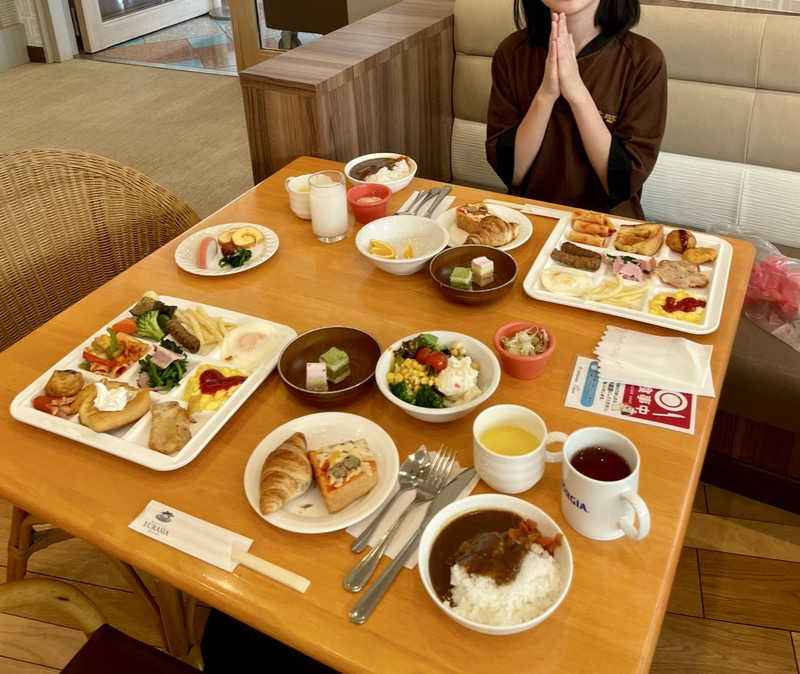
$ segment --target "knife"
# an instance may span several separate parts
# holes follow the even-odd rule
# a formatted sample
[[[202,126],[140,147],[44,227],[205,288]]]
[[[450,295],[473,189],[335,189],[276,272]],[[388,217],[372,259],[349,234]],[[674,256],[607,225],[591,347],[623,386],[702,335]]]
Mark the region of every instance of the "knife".
[[[436,196],[431,205],[425,216],[425,217],[430,218],[432,217],[436,209],[442,201],[447,195],[451,190],[451,185],[446,185],[439,189],[439,194]]]
[[[356,624],[363,624],[371,614],[392,583],[407,559],[417,547],[422,532],[433,517],[443,508],[455,500],[463,489],[476,473],[475,468],[469,468],[464,470],[445,486],[439,494],[432,501],[420,526],[376,581],[371,585],[349,613],[350,620]]]

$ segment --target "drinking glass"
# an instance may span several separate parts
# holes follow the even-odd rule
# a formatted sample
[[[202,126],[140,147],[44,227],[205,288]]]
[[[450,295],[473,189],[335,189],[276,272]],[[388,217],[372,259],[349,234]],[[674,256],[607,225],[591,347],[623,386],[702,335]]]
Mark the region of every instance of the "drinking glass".
[[[324,170],[311,175],[309,182],[312,229],[315,236],[324,243],[333,243],[344,239],[347,234],[349,223],[345,177],[342,172],[334,170]]]

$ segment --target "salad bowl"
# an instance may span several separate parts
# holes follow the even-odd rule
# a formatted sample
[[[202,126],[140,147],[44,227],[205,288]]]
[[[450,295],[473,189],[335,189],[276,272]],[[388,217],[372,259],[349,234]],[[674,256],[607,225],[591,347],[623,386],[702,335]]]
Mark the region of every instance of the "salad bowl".
[[[463,417],[488,400],[496,390],[500,380],[501,368],[496,356],[488,347],[478,340],[465,334],[448,331],[425,331],[407,336],[390,345],[381,355],[375,368],[375,379],[380,392],[392,403],[413,418],[432,423],[442,423],[452,421]],[[401,399],[392,392],[387,376],[390,372],[397,352],[403,344],[422,334],[434,337],[442,347],[462,344],[464,356],[468,356],[480,366],[477,385],[480,389],[480,394],[467,402],[462,402],[450,407],[433,408],[419,406]]]

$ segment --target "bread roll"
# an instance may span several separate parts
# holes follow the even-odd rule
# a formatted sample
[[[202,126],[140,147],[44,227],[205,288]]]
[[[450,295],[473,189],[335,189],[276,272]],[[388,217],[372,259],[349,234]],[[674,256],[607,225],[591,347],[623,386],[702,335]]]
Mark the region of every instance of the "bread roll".
[[[260,483],[260,509],[262,514],[268,514],[277,510],[290,500],[305,493],[310,487],[312,479],[311,466],[307,456],[307,446],[305,436],[299,432],[294,434],[275,449],[266,459],[261,470]]]

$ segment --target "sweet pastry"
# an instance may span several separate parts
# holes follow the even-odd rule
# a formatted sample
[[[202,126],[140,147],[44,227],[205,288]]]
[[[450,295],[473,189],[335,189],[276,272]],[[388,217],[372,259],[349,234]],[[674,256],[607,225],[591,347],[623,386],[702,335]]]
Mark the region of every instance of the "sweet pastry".
[[[480,230],[481,222],[489,213],[488,207],[481,202],[462,205],[456,209],[456,223],[457,227],[469,233],[473,233]]]
[[[327,379],[332,383],[339,383],[350,375],[350,366],[348,353],[336,347],[332,347],[320,356],[319,361],[325,364],[327,369]]]
[[[343,509],[368,492],[377,484],[378,478],[377,463],[364,438],[353,441],[348,441],[308,452],[313,473],[329,513],[334,513]]]
[[[468,235],[466,239],[466,243],[487,245],[496,247],[508,244],[518,235],[519,224],[505,221],[494,215],[487,215],[481,220],[480,227],[474,232]]]
[[[472,281],[482,288],[493,282],[494,278],[494,262],[485,256],[481,256],[472,260],[471,263]]]
[[[449,282],[451,287],[462,290],[472,290],[472,272],[470,269],[463,267],[456,267],[451,271]]]
[[[691,233],[684,229],[674,229],[666,237],[666,245],[672,250],[679,253],[683,253],[688,249],[696,247],[696,238]]]
[[[691,248],[685,251],[684,251],[682,256],[685,261],[694,264],[703,264],[708,262],[712,262],[716,259],[718,252],[716,248]]]
[[[644,223],[639,225],[624,225],[620,227],[618,232],[614,241],[614,247],[621,251],[651,256],[655,254],[661,246],[663,242],[663,225],[652,223]]]
[[[260,478],[260,510],[262,514],[268,514],[277,510],[290,500],[305,493],[311,485],[312,479],[311,465],[306,451],[307,447],[305,436],[299,432],[294,434],[275,449],[266,459],[262,467]]]
[[[321,362],[310,362],[306,364],[306,384],[305,388],[310,391],[328,391],[327,374],[327,367],[325,363]]]
[[[79,416],[80,423],[97,432],[106,432],[129,424],[139,419],[149,411],[151,406],[150,392],[148,388],[137,389],[122,382],[105,380],[87,385],[78,395],[73,404]]]

